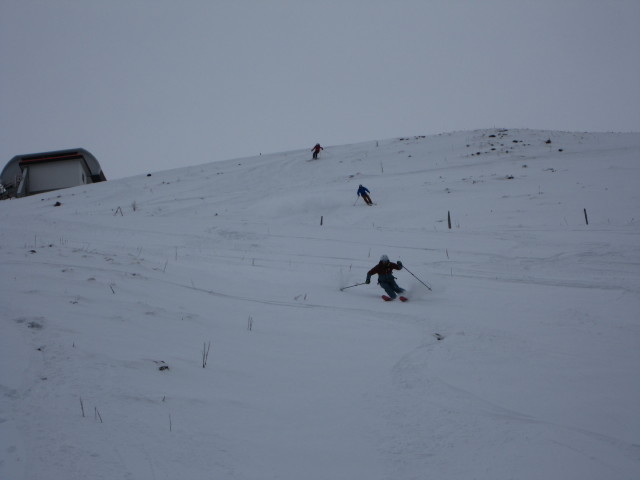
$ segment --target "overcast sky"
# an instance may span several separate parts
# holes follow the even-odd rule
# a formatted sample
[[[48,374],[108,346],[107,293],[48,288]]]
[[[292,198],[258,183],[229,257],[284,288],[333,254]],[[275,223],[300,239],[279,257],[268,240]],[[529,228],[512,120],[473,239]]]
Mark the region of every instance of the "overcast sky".
[[[108,179],[221,160],[312,147],[317,141],[326,146],[397,137],[492,127],[549,129],[571,131],[640,131],[640,0],[314,0],[0,0],[0,169],[15,155],[78,147],[86,148],[98,158]]]

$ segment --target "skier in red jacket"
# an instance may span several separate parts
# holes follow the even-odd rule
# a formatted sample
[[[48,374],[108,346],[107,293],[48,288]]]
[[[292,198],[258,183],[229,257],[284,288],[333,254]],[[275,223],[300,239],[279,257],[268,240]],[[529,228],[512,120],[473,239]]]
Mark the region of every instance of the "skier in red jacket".
[[[390,262],[387,255],[382,255],[379,263],[368,272],[365,283],[369,284],[372,275],[377,274],[378,276],[378,284],[386,291],[387,295],[383,295],[382,297],[385,301],[389,301],[395,299],[397,295],[403,293],[405,290],[397,285],[395,278],[392,274],[393,270],[402,270],[402,264],[401,260],[396,263]],[[406,301],[406,297],[400,296],[400,300]]]
[[[317,159],[320,151],[323,150],[323,146],[322,148],[318,142],[311,150],[313,151],[313,159]]]

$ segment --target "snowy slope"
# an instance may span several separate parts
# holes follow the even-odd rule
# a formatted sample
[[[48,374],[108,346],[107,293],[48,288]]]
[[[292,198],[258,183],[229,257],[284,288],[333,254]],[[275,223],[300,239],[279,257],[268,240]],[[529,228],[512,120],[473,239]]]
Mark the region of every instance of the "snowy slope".
[[[16,480],[53,479],[418,479],[640,479],[640,218],[640,134],[571,133],[497,129],[388,140],[326,148],[315,162],[308,150],[219,162],[81,187],[0,203],[1,320],[0,325],[0,478]],[[375,283],[339,290],[363,281],[382,253],[403,261],[409,271],[397,272],[398,283],[410,292],[410,302],[384,302]],[[370,189],[376,206],[368,207],[354,195],[360,182]],[[202,357],[211,342],[205,369]]]

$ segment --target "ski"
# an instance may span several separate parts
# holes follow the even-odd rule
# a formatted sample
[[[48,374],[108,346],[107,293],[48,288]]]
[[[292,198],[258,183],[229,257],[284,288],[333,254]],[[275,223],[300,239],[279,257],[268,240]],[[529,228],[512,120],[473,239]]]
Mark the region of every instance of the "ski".
[[[390,297],[386,295],[382,295],[381,298],[385,301],[391,301],[394,300]],[[400,296],[398,297],[400,301],[404,302],[408,301],[408,298],[403,296]]]

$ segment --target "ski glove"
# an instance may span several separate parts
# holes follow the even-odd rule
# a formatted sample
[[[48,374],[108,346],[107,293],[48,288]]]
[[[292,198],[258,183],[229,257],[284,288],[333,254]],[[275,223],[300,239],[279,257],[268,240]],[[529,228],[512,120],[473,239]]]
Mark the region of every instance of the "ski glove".
[[[365,281],[365,284],[370,284],[370,277],[367,277]]]
[[[399,260],[398,259],[397,264],[401,269],[403,266],[403,265],[401,261]]]

